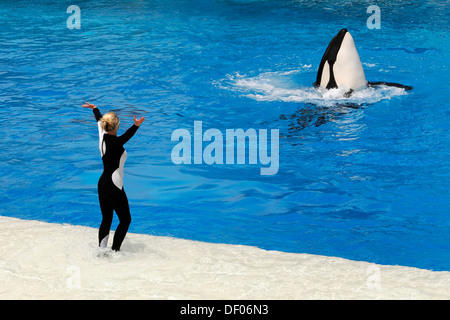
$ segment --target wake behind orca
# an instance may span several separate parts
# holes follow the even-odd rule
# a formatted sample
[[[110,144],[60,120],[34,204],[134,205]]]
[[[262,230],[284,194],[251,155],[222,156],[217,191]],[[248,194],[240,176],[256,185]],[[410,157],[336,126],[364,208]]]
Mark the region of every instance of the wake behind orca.
[[[388,82],[368,82],[365,77],[364,71],[352,37],[348,30],[343,28],[333,38],[329,44],[321,60],[314,85],[316,87],[321,87],[326,89],[341,88],[348,90],[345,94],[346,98],[350,96],[352,92],[363,87],[370,86],[368,87],[383,85],[401,88],[411,91],[412,87],[396,83]]]

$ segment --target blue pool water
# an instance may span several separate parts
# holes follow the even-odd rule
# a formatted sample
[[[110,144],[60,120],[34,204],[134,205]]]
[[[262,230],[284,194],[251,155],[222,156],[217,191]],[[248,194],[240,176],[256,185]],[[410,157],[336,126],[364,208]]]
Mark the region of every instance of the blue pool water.
[[[441,1],[380,1],[381,29],[367,29],[367,1],[105,1],[1,1],[0,6],[0,193],[0,215],[98,227],[100,220],[97,193],[97,181],[102,171],[96,125],[92,111],[80,107],[86,101],[97,104],[103,112],[115,110],[121,118],[121,132],[132,124],[132,116],[145,116],[146,120],[136,135],[126,146],[128,157],[125,169],[125,187],[130,203],[133,220],[129,231],[213,242],[252,245],[271,250],[326,255],[385,264],[395,264],[438,270],[450,270],[450,133],[449,81],[450,63],[449,3]],[[279,169],[276,175],[260,176],[260,165],[174,164],[171,159],[173,130],[183,128],[193,132],[194,121],[202,121],[204,129],[279,129]],[[397,82],[415,87],[411,92],[389,88],[365,89],[346,100],[335,94],[324,94],[312,88],[321,56],[332,37],[344,26],[353,36],[368,80]],[[66,8],[74,3],[81,9],[81,29],[68,29]]]

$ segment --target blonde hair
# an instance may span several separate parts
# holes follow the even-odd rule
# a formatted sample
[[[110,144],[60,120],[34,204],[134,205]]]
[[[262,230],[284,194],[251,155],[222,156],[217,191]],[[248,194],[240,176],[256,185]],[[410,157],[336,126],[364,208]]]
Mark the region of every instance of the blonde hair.
[[[119,119],[116,113],[112,112],[107,112],[101,119],[101,126],[104,131],[109,132],[115,130],[119,125]]]

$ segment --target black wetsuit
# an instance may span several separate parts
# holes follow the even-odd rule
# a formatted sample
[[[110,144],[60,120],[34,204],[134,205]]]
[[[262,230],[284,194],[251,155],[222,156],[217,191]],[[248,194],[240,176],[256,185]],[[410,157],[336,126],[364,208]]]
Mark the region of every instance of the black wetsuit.
[[[100,120],[102,116],[98,108],[94,108],[93,112],[97,121],[99,130],[99,146],[103,162],[104,170],[98,182],[98,193],[100,206],[102,214],[102,221],[99,230],[99,246],[106,247],[113,218],[113,211],[115,211],[119,218],[119,224],[115,232],[112,249],[118,251],[125,237],[131,222],[131,218],[127,196],[123,188],[123,170],[127,155],[123,146],[135,133],[139,127],[135,125],[131,126],[124,134],[118,137],[109,134],[102,130],[101,124]]]

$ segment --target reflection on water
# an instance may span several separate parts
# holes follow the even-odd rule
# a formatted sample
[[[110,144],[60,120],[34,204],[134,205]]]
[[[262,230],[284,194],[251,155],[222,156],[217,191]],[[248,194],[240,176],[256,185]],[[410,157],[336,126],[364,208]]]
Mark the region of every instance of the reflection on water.
[[[300,106],[291,114],[281,114],[279,117],[280,120],[288,121],[288,129],[291,134],[296,131],[300,131],[309,127],[318,127],[329,122],[335,122],[337,127],[340,129],[338,134],[347,135],[353,135],[362,128],[354,123],[363,115],[354,112],[357,110],[363,109],[368,106],[364,104],[347,103],[349,104],[338,104],[331,106],[321,106],[311,103],[307,103]],[[344,118],[347,115],[351,116]]]

